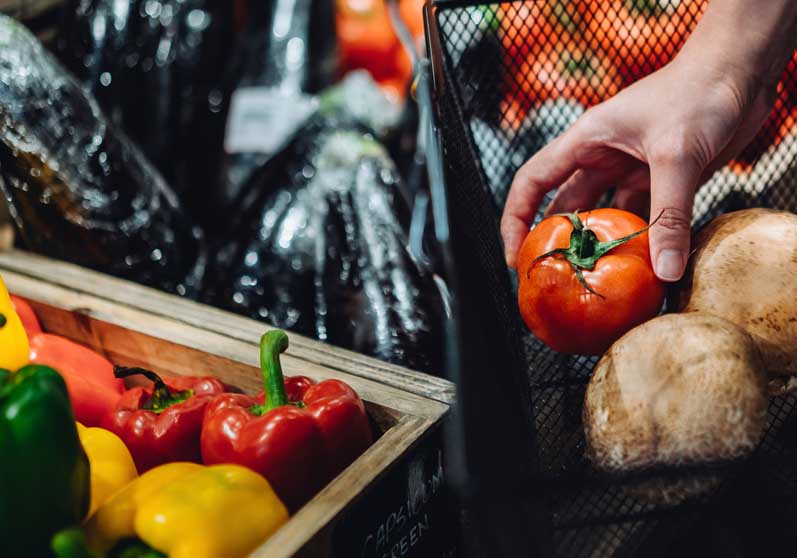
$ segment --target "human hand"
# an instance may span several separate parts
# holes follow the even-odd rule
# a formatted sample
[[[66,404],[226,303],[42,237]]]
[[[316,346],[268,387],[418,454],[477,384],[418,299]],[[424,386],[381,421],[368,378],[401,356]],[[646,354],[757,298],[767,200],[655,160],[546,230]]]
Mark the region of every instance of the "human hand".
[[[507,200],[501,224],[508,264],[513,268],[516,256],[545,193],[554,188],[560,188],[547,210],[547,214],[593,208],[608,188],[617,188],[612,205],[638,213],[645,212],[646,192],[650,191],[650,217],[662,216],[649,233],[651,257],[656,273],[664,281],[674,281],[681,277],[688,257],[692,208],[695,192],[700,184],[747,145],[767,118],[771,100],[768,88],[760,88],[752,99],[727,78],[690,63],[677,61],[631,86],[610,100],[587,111],[574,126],[535,155],[517,173]]]
[[[583,114],[574,126],[531,158],[517,173],[508,196],[501,223],[507,264],[515,268],[517,254],[545,194],[556,187],[560,188],[547,210],[547,214],[592,208],[609,188],[616,188],[613,206],[643,214],[650,192],[650,218],[662,217],[649,233],[651,257],[657,275],[664,281],[675,281],[682,277],[689,251],[692,208],[696,188],[749,143],[765,121],[774,100],[777,78],[794,46],[775,33],[771,45],[755,43],[763,33],[759,30],[747,41],[729,31],[742,9],[754,8],[757,3],[727,2],[711,7],[683,51],[672,63]],[[782,4],[780,14],[796,12],[794,5]],[[780,25],[776,12],[772,14],[770,26]],[[760,62],[769,54],[766,64]],[[740,45],[728,47],[735,41]]]

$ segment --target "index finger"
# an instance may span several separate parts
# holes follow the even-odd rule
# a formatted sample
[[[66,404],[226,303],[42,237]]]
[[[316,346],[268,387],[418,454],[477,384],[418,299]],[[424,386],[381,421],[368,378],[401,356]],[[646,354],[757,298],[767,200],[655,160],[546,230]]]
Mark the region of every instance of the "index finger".
[[[581,128],[578,123],[538,152],[518,170],[513,181],[505,206],[500,226],[503,239],[507,266],[515,268],[517,255],[543,198],[546,193],[564,183],[578,168],[575,146],[581,138]]]

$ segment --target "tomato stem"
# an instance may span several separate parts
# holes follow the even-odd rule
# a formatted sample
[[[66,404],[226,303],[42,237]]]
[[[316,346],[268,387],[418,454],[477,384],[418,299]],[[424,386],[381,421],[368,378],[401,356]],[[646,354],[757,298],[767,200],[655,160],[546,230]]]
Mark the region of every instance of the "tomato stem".
[[[582,286],[589,292],[605,300],[605,297],[593,289],[584,278],[582,270],[593,270],[598,260],[612,250],[624,244],[646,232],[659,221],[665,211],[659,214],[654,221],[642,229],[622,238],[604,242],[599,241],[595,233],[584,224],[576,211],[572,213],[558,214],[569,219],[573,225],[568,248],[558,248],[545,253],[534,259],[527,270],[526,277],[530,278],[531,271],[538,262],[549,257],[561,255],[569,263]]]

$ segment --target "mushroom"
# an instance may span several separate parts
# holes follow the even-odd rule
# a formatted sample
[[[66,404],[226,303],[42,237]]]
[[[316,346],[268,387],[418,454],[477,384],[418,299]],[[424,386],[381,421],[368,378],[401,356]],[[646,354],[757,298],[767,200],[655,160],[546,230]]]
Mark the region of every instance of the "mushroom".
[[[751,453],[762,438],[767,410],[766,380],[759,351],[751,336],[733,323],[712,315],[693,313],[664,315],[647,322],[630,331],[614,344],[598,363],[587,389],[583,412],[588,457],[598,469],[612,473],[631,473],[671,467],[710,465],[734,461]],[[655,480],[639,485],[641,495],[661,501],[676,502],[711,488],[719,477],[685,477],[679,481]]]
[[[691,259],[684,278],[671,300],[678,312],[706,312],[726,319],[747,330],[759,346],[766,369],[772,375],[797,375],[797,215],[784,211],[757,208],[728,213],[715,219],[700,232],[694,243],[695,252]]]

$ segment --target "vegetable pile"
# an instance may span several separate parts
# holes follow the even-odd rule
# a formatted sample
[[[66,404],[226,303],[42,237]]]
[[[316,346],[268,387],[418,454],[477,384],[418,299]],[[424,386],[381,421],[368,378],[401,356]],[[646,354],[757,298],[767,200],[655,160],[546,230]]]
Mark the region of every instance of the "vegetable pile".
[[[290,512],[297,510],[371,445],[372,433],[362,400],[349,386],[335,379],[316,383],[305,377],[283,377],[279,355],[288,348],[288,335],[279,329],[264,334],[260,346],[264,391],[255,397],[230,392],[228,387],[214,377],[163,378],[148,369],[115,367],[98,353],[61,337],[43,332],[34,312],[25,300],[10,296],[0,278],[0,452],[4,462],[0,483],[0,526],[5,558],[61,558],[138,557],[205,558],[246,556],[287,521]],[[122,378],[146,377],[153,386],[125,388]]]
[[[697,237],[685,279],[676,288],[672,305],[681,313],[662,316],[636,327],[614,343],[598,363],[587,389],[583,413],[588,455],[597,468],[612,473],[630,473],[675,467],[707,470],[751,455],[764,435],[768,396],[790,391],[795,372],[794,351],[797,344],[797,313],[793,305],[797,291],[793,278],[797,276],[797,216],[783,211],[752,209],[725,214],[708,225]],[[660,501],[677,502],[710,489],[720,477],[706,473],[700,478],[642,483],[640,495]]]

